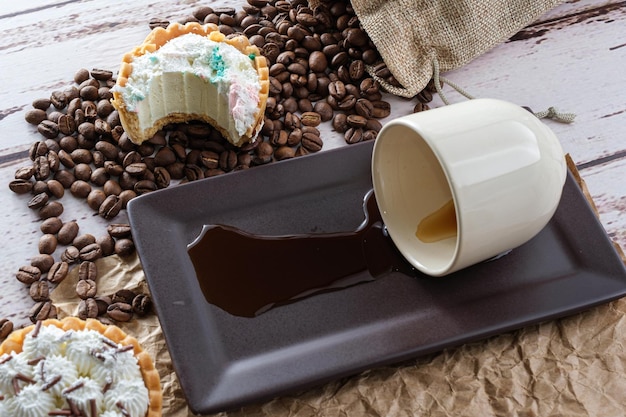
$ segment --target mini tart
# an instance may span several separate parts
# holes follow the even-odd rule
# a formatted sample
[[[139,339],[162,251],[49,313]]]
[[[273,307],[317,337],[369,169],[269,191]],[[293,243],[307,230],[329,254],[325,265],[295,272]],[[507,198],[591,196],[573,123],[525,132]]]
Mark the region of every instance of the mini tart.
[[[93,319],[82,320],[74,317],[67,317],[61,320],[53,319],[48,319],[41,322],[41,326],[54,326],[67,332],[71,330],[77,331],[86,330],[94,330],[117,344],[125,346],[133,345],[133,353],[137,360],[142,376],[145,385],[148,390],[148,394],[149,402],[146,417],[161,417],[162,413],[162,392],[159,374],[149,353],[144,350],[136,339],[130,336],[118,327],[113,325],[105,325],[97,320]],[[25,338],[30,333],[35,329],[37,325],[32,325],[27,327],[13,331],[0,346],[0,356],[13,352],[17,354],[21,353]]]
[[[269,72],[266,59],[261,54],[257,46],[250,44],[247,37],[243,35],[227,39],[214,24],[201,25],[193,22],[182,25],[174,22],[165,29],[160,27],[156,28],[149,34],[141,45],[124,55],[113,93],[112,105],[118,110],[121,123],[132,142],[139,144],[151,138],[160,129],[169,123],[182,123],[194,120],[207,122],[219,131],[232,145],[239,146],[255,140],[263,125],[265,108],[269,92]],[[246,123],[235,131],[234,127],[233,104],[237,92],[237,81],[228,84],[228,91],[219,92],[212,80],[185,70],[166,72],[156,75],[158,87],[147,91],[136,91],[140,101],[147,101],[141,111],[131,102],[132,94],[127,87],[133,77],[133,62],[144,55],[154,53],[171,40],[188,34],[194,34],[206,37],[211,41],[233,47],[249,60],[258,75],[258,102],[253,118]],[[208,69],[211,63],[206,63]]]

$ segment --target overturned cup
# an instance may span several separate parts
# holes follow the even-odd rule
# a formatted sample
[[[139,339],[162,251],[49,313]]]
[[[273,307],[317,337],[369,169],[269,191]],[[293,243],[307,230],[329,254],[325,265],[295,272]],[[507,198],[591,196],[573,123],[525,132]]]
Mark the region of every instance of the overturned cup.
[[[525,109],[508,102],[492,99],[476,99],[394,119],[386,124],[377,137],[372,156],[372,173],[374,190],[381,215],[390,236],[402,255],[418,270],[431,276],[442,276],[491,258],[523,244],[539,233],[552,217],[559,203],[566,175],[566,166],[562,149],[556,136],[546,125]]]

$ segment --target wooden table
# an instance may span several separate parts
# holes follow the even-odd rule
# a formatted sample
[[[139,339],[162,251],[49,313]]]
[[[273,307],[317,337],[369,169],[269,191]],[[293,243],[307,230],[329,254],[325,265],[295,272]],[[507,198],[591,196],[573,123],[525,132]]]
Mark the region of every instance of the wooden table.
[[[588,186],[599,211],[601,221],[612,239],[626,248],[626,77],[624,73],[626,65],[626,2],[620,1],[571,0],[550,11],[511,40],[502,44],[460,69],[444,74],[475,96],[499,98],[528,106],[537,111],[553,106],[562,111],[578,114],[573,125],[545,121],[557,134],[565,151],[571,155]],[[28,323],[27,313],[32,304],[25,286],[15,279],[15,272],[38,252],[37,245],[40,234],[38,215],[26,207],[30,196],[14,194],[7,188],[17,168],[29,164],[26,150],[41,137],[34,128],[23,120],[34,99],[48,96],[51,91],[71,86],[74,72],[81,67],[117,70],[122,54],[141,42],[149,31],[148,22],[153,16],[175,20],[188,15],[202,3],[191,1],[73,1],[31,0],[27,2],[0,0],[0,184],[1,213],[0,220],[0,318],[10,318],[18,326]],[[62,201],[65,207],[64,220],[78,219],[82,233],[104,234],[106,223],[81,201],[66,193]],[[326,127],[322,132],[326,150],[345,145],[344,139]],[[393,99],[393,116],[410,113],[414,103],[401,99]],[[446,88],[449,101],[465,100],[460,95]],[[215,3],[240,7],[241,1],[223,0]],[[616,345],[626,342],[625,335],[616,335]],[[123,212],[115,221],[122,222],[127,218]],[[437,96],[431,106],[443,105]]]

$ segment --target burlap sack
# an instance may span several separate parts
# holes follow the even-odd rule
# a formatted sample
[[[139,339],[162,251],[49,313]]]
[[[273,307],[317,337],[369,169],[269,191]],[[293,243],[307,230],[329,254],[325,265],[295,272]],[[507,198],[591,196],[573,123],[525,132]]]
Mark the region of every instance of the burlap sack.
[[[525,26],[534,21],[543,13],[557,5],[563,0],[360,0],[352,0],[352,5],[364,29],[370,37],[393,75],[403,88],[395,87],[377,78],[388,91],[396,95],[409,98],[414,96],[422,90],[433,76],[433,69],[436,61],[441,72],[452,70],[458,68],[507,39]],[[371,67],[368,71],[373,74]]]

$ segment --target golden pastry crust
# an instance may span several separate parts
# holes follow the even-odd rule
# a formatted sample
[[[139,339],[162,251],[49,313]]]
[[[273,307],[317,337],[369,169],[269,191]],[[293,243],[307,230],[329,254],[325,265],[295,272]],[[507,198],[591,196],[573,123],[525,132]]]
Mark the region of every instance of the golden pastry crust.
[[[229,138],[227,131],[208,115],[195,113],[171,113],[161,119],[155,120],[153,125],[146,129],[142,130],[136,113],[128,111],[120,91],[113,91],[112,103],[119,113],[122,124],[126,132],[133,143],[139,144],[149,139],[160,129],[169,123],[181,123],[196,120],[204,121],[210,124],[235,145],[239,146],[254,139],[262,128],[266,104],[269,94],[269,71],[265,57],[261,55],[257,46],[250,43],[247,37],[243,35],[227,39],[219,30],[216,24],[202,25],[193,21],[186,24],[172,23],[167,28],[157,27],[146,37],[143,43],[124,55],[117,79],[117,85],[121,87],[125,86],[132,72],[132,63],[134,58],[157,50],[171,39],[190,33],[196,34],[207,37],[214,42],[224,42],[234,47],[243,54],[250,56],[254,56],[253,65],[259,76],[260,89],[259,96],[259,103],[255,117],[255,123],[249,127],[243,136],[235,141]]]
[[[71,330],[79,331],[82,330],[93,330],[98,332],[114,342],[125,346],[130,344],[134,347],[133,352],[138,361],[144,382],[149,392],[149,405],[146,417],[161,417],[162,413],[162,391],[159,374],[149,353],[145,351],[134,337],[130,336],[118,327],[113,325],[105,325],[97,320],[93,319],[82,320],[74,317],[67,317],[61,320],[53,319],[48,319],[41,322],[41,326],[55,326],[66,331]],[[0,354],[21,353],[25,336],[35,329],[35,324],[27,327],[13,331],[0,346]]]

